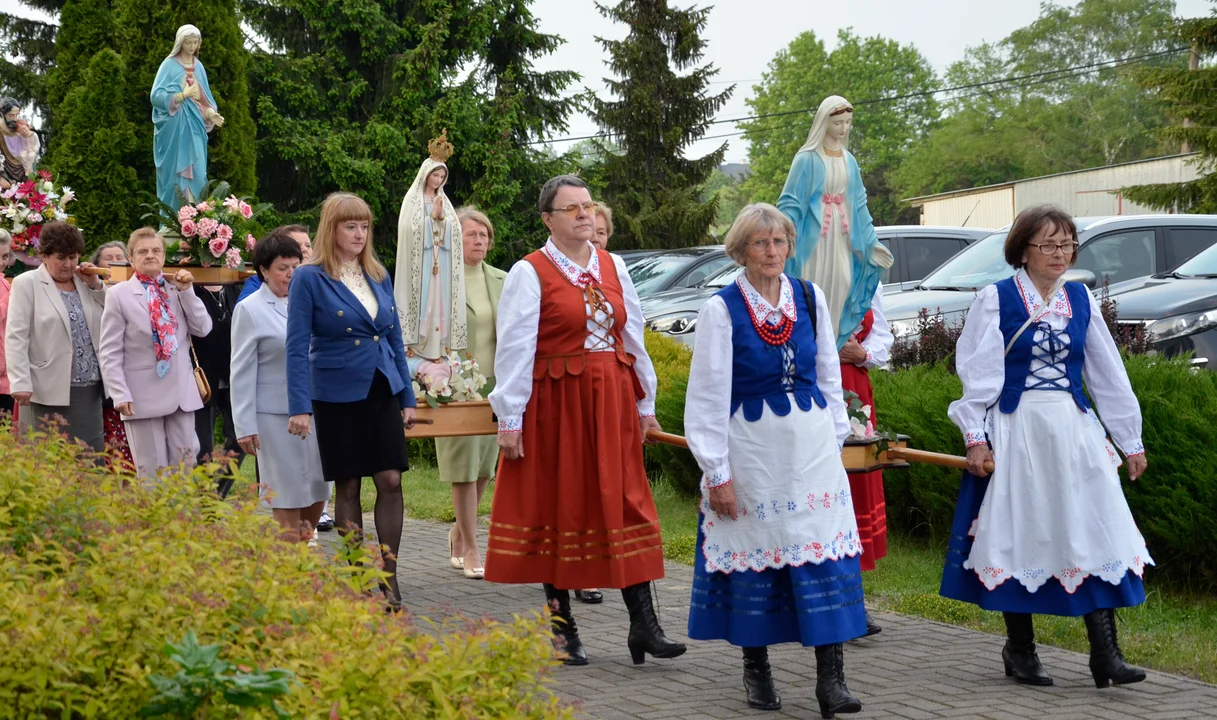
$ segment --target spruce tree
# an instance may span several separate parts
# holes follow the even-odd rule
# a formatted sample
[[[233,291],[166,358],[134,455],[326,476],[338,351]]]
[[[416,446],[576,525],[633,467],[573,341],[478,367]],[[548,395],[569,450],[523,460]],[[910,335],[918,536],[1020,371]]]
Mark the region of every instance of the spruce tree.
[[[46,77],[47,96],[49,101],[47,119],[53,128],[61,107],[70,92],[80,86],[95,54],[105,48],[112,48],[114,41],[113,15],[110,0],[65,0],[59,15],[59,29],[55,39],[54,62]],[[52,155],[56,144],[47,150]]]
[[[1194,70],[1171,68],[1155,68],[1143,70],[1139,78],[1143,86],[1154,91],[1167,108],[1175,123],[1159,132],[1163,139],[1174,145],[1186,144],[1199,154],[1197,163],[1204,173],[1198,179],[1186,182],[1136,186],[1124,189],[1124,196],[1134,201],[1162,210],[1197,213],[1217,213],[1217,175],[1212,172],[1217,159],[1217,67],[1210,65]],[[1202,57],[1217,54],[1217,16],[1181,21],[1178,27],[1180,45],[1189,46]]]
[[[715,114],[726,102],[735,86],[713,95],[708,88],[717,71],[712,65],[697,67],[707,44],[699,37],[706,24],[709,8],[680,10],[670,7],[668,0],[622,0],[612,7],[596,3],[604,17],[629,25],[630,33],[623,41],[596,39],[610,55],[609,65],[618,79],[605,79],[614,100],[592,98],[592,112],[598,124],[622,148],[620,153],[605,152],[605,200],[614,210],[615,244],[628,248],[683,247],[705,243],[716,216],[717,196],[703,201],[701,188],[721,163],[727,144],[700,159],[685,159],[684,151],[704,134]]]
[[[133,155],[138,147],[136,125],[121,112],[106,112],[106,109],[122,108],[126,86],[124,61],[113,49],[104,48],[95,54],[59,107],[55,172],[57,181],[72,188],[78,199],[68,207],[84,236],[89,250],[107,241],[124,239],[139,222],[140,206],[132,197],[132,190],[139,185]]]

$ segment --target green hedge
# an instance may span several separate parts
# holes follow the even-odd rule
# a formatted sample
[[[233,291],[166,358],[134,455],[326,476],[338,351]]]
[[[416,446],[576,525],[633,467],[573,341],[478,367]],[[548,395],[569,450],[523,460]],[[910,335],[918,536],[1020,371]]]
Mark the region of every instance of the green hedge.
[[[1148,471],[1138,483],[1122,483],[1130,506],[1157,565],[1149,576],[1206,591],[1217,589],[1217,560],[1207,551],[1217,544],[1217,374],[1190,369],[1187,361],[1130,355],[1125,363],[1144,416],[1143,438],[1149,463]],[[922,365],[890,373],[872,372],[879,426],[911,436],[911,447],[962,456],[964,448],[960,433],[946,415],[948,404],[962,395],[960,380],[943,365]],[[959,482],[959,472],[930,465],[914,465],[910,469],[885,472],[885,488],[889,526],[897,531],[942,539],[949,533]],[[658,418],[666,431],[683,433],[683,405],[690,351],[667,338],[649,334],[647,344],[659,376]],[[700,474],[688,451],[656,446],[647,450],[648,466],[653,478],[660,474],[687,492],[696,493]]]
[[[252,486],[236,492],[225,502],[215,496],[209,468],[172,476],[147,489],[86,462],[63,439],[18,443],[5,420],[0,427],[0,718],[133,718],[164,703],[182,705],[188,696],[167,697],[175,679],[191,685],[190,696],[210,691],[199,711],[177,717],[394,719],[491,718],[558,720],[575,716],[550,690],[556,661],[547,621],[536,613],[522,613],[509,622],[456,617],[435,622],[386,613],[376,588],[383,573],[366,562],[377,554],[372,546],[349,546],[333,557],[280,539],[278,526],[262,511]],[[165,645],[196,637],[200,644],[218,646],[219,658],[237,672],[230,675],[180,676],[186,663],[166,656]],[[262,673],[291,679],[276,701],[282,715],[265,708],[239,708],[240,700],[217,691],[245,687]]]

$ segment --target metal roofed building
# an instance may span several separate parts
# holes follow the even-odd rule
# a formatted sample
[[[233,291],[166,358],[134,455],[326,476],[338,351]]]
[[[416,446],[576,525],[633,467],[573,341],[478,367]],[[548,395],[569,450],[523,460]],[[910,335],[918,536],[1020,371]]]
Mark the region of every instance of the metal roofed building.
[[[1041,204],[1055,204],[1073,216],[1099,216],[1153,214],[1161,212],[1123,198],[1122,188],[1135,185],[1183,182],[1196,179],[1200,174],[1194,160],[1197,154],[1191,153],[1055,174],[987,186],[911,198],[906,201],[921,211],[921,225],[984,227],[1002,227],[1009,224],[1020,211]]]

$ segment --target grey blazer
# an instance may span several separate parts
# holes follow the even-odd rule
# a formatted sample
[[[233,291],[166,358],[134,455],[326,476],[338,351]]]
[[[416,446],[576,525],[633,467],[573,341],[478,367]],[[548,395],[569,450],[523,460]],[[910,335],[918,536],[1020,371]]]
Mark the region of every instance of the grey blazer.
[[[231,378],[231,398],[236,437],[241,438],[257,434],[257,413],[288,415],[288,401],[285,345],[287,329],[287,298],[277,299],[267,285],[263,284],[259,289],[235,307],[232,323]]]
[[[41,405],[68,406],[74,355],[71,332],[67,310],[48,270],[43,266],[18,276],[12,281],[4,348],[12,393],[33,392],[32,401]],[[75,276],[74,283],[84,310],[91,340],[100,362],[100,346],[102,318],[107,296],[107,289],[92,290]]]

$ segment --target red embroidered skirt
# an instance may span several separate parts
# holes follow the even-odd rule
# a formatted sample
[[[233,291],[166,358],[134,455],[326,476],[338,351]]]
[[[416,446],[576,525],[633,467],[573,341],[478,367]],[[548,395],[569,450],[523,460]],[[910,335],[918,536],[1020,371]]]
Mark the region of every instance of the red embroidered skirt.
[[[516,460],[501,459],[493,499],[485,573],[486,580],[503,583],[551,583],[560,589],[621,588],[664,577],[662,544],[657,514],[644,467],[633,371],[611,352],[587,353],[578,368],[555,378],[548,371],[535,381],[523,420],[523,457]]]
[[[852,473],[848,475],[859,534],[863,547],[861,566],[863,571],[874,569],[877,560],[887,555],[887,525],[882,470],[876,470],[868,473]],[[863,405],[870,405],[872,423],[877,423],[873,391],[866,369],[847,363],[841,366],[843,390],[855,392]]]

